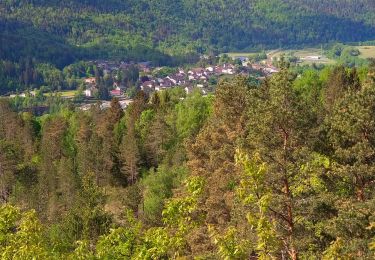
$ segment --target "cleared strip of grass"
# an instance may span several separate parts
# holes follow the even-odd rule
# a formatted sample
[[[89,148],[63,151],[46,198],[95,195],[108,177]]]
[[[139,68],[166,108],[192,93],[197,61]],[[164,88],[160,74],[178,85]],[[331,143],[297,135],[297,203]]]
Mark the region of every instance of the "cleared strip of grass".
[[[52,94],[57,94],[61,96],[62,97],[68,98],[72,98],[76,95],[77,91],[75,90],[71,90],[69,91],[64,91],[49,93],[44,93],[45,96],[48,96]]]

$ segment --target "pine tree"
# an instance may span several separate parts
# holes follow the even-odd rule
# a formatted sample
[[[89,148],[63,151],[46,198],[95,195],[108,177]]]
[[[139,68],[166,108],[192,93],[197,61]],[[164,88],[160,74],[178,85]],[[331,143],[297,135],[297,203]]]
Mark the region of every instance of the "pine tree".
[[[303,178],[300,174],[300,169],[306,159],[306,154],[307,144],[305,140],[309,138],[309,130],[311,126],[309,111],[306,111],[300,102],[293,89],[293,85],[294,75],[289,72],[287,67],[283,67],[281,72],[272,77],[269,81],[253,94],[250,103],[249,117],[250,117],[248,129],[249,133],[247,138],[250,151],[258,153],[261,161],[266,163],[268,167],[268,172],[266,182],[272,187],[274,196],[268,210],[272,212],[273,217],[277,220],[279,228],[277,231],[283,242],[285,250],[292,259],[298,259],[297,237],[298,231],[298,227],[296,223],[298,204],[299,200],[294,196],[295,192],[296,184]]]
[[[220,234],[225,228],[231,220],[231,211],[233,207],[233,199],[234,195],[233,188],[238,179],[238,173],[236,169],[234,158],[236,147],[245,135],[248,100],[248,86],[245,78],[238,78],[232,82],[221,82],[217,89],[213,112],[211,117],[197,136],[194,142],[188,149],[188,165],[192,175],[204,178],[206,183],[199,209],[205,213],[205,222],[209,225],[214,225]],[[194,230],[189,236],[193,255],[198,255],[209,252],[214,248],[210,238],[208,235],[207,226],[202,226]]]
[[[371,221],[374,217],[374,199],[375,191],[374,187],[375,177],[375,167],[374,163],[375,159],[375,113],[375,89],[373,84],[361,87],[363,88],[359,91],[350,90],[340,99],[336,103],[330,116],[327,117],[325,123],[328,129],[328,139],[332,147],[331,152],[326,154],[332,159],[331,166],[326,175],[326,179],[330,186],[330,191],[336,213],[329,221],[332,225],[325,231],[335,239],[327,250],[325,254],[332,254],[336,249],[342,256],[361,258],[366,259],[371,257],[368,247],[373,232],[369,228]]]
[[[351,185],[350,190],[358,201],[364,201],[372,197],[373,194],[370,188],[375,180],[374,174],[375,166],[373,162],[375,161],[375,106],[375,87],[369,86],[358,92],[351,91],[338,102],[333,111],[332,116],[327,118],[327,123],[329,126],[329,138],[334,150],[333,158],[335,162],[335,172],[343,182],[349,182]]]

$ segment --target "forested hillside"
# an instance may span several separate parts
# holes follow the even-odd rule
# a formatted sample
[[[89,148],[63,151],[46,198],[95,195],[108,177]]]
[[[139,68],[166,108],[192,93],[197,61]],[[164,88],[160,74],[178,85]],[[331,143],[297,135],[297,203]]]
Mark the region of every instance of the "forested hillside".
[[[327,68],[321,71],[307,70],[299,77],[285,64],[281,64],[281,72],[268,79],[260,86],[253,86],[243,77],[219,82],[215,96],[202,96],[198,91],[187,96],[180,88],[155,93],[148,98],[142,91],[138,93],[133,103],[124,112],[115,98],[108,110],[101,110],[97,104],[88,111],[74,111],[70,107],[38,118],[28,113],[17,114],[6,99],[0,99],[0,256],[5,259],[177,259],[309,259],[373,259],[375,255],[375,157],[375,68],[373,64],[366,72],[343,67]]]
[[[0,0],[0,95],[24,92],[12,98],[0,96],[0,259],[206,259],[292,259],[375,259],[375,61],[359,58],[360,51],[351,45],[333,44],[325,53],[338,64],[316,64],[320,56],[312,57],[313,64],[302,65],[293,53],[272,59],[264,52],[269,48],[375,40],[375,5],[373,0],[49,0]],[[140,83],[153,84],[151,76],[158,81],[176,73],[183,64],[184,70],[199,71],[189,84],[139,90]],[[240,59],[232,60],[228,54],[217,56],[220,52],[251,50],[258,49],[247,69],[224,74],[223,70],[245,68]],[[207,79],[210,92],[197,85],[205,70],[187,65],[198,61],[200,54],[209,54],[196,64],[201,67],[211,66],[213,72],[221,66],[220,72]],[[82,107],[84,91],[93,88],[98,92]],[[121,100],[114,98],[104,105],[115,85],[119,88]],[[69,100],[57,92],[63,90],[78,90]],[[273,63],[256,70],[261,56]],[[152,66],[136,64],[130,61],[151,61]]]
[[[307,45],[337,41],[361,41],[373,39],[375,34],[374,3],[368,0],[325,1],[269,0],[234,0],[230,1],[212,0],[177,0],[147,1],[141,0],[79,1],[31,0],[8,0],[0,2],[0,58],[14,61],[29,55],[43,61],[51,62],[60,67],[68,65],[77,59],[102,58],[137,60],[152,60],[157,63],[168,64],[183,61],[185,56],[195,52],[226,51],[241,50],[253,48],[269,48]]]

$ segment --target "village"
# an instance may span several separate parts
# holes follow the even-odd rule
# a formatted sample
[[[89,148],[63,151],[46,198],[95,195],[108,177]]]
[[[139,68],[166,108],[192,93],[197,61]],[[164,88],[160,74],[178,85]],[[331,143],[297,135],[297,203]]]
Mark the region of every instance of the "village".
[[[136,87],[149,95],[154,92],[165,90],[177,87],[183,88],[186,94],[190,94],[196,89],[200,90],[203,95],[209,94],[213,89],[212,82],[216,82],[217,79],[226,76],[244,75],[245,76],[253,75],[258,80],[262,80],[271,75],[278,72],[277,68],[271,64],[264,62],[251,63],[246,57],[237,57],[232,60],[237,60],[237,65],[233,62],[229,62],[218,65],[209,65],[205,67],[196,67],[188,69],[182,68],[176,69],[176,72],[161,77],[155,76],[156,72],[162,69],[161,67],[152,67],[150,62],[132,63],[121,62],[119,63],[108,61],[94,61],[95,65],[103,71],[104,75],[110,75],[115,71],[128,69],[131,66],[136,66],[139,70],[140,75]],[[131,98],[127,94],[127,88],[114,80],[112,89],[109,92],[110,97],[115,97],[119,99],[121,105],[125,108],[131,102]],[[85,86],[84,95],[87,100],[93,99],[98,91],[98,84],[95,77],[92,77],[84,79]],[[109,105],[109,101],[102,101],[102,107],[106,109]],[[90,104],[85,104],[80,108],[84,110],[89,109]]]
[[[214,65],[209,65],[197,67],[174,68],[164,67],[153,67],[151,62],[122,62],[98,60],[99,61],[89,61],[100,70],[102,74],[102,78],[111,78],[111,82],[104,87],[107,93],[105,99],[101,95],[103,82],[97,77],[87,77],[82,79],[82,84],[80,90],[76,90],[62,91],[54,93],[44,93],[45,96],[52,95],[57,95],[64,99],[68,99],[75,100],[75,104],[78,109],[86,111],[90,109],[92,105],[99,101],[103,110],[110,107],[110,99],[116,97],[124,110],[132,101],[133,96],[129,94],[129,88],[133,88],[136,91],[141,90],[147,95],[151,95],[152,93],[178,87],[181,88],[188,94],[198,90],[204,95],[214,92],[216,84],[220,79],[225,77],[229,78],[238,75],[251,76],[260,81],[273,74],[278,72],[278,69],[266,60],[258,62],[251,62],[247,57],[239,56],[230,58],[224,62]],[[136,77],[131,87],[118,78],[118,72],[126,72],[130,70],[136,70]],[[10,95],[11,98],[19,97],[24,98],[28,96],[35,96],[37,92],[36,90]],[[80,98],[78,102],[75,99],[79,92]],[[158,73],[163,70],[167,70],[168,73]],[[207,59],[207,56],[202,56],[201,60]]]

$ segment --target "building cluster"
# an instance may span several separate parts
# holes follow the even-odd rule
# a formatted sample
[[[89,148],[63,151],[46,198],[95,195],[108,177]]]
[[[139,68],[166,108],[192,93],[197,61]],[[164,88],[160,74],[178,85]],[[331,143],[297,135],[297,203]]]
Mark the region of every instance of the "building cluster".
[[[147,73],[151,73],[151,62],[141,62],[137,63],[131,62],[117,62],[113,61],[95,60],[97,61],[92,61],[98,68],[102,70],[104,75],[112,74],[113,71],[117,71],[122,70],[124,71],[129,69],[134,66],[138,68],[139,72]],[[98,84],[95,77],[91,77],[83,80],[86,86],[84,93],[87,98],[93,98],[98,91]],[[113,88],[109,92],[110,96],[115,97],[123,97],[126,90],[126,88],[115,81],[113,84]]]
[[[109,73],[115,70],[125,70],[134,65],[138,66],[139,70],[144,75],[148,75],[140,77],[140,78],[138,87],[146,93],[150,93],[176,87],[183,87],[187,93],[192,92],[194,88],[198,88],[205,94],[209,91],[210,79],[213,77],[217,78],[224,75],[234,75],[242,73],[246,74],[254,70],[263,76],[268,76],[279,71],[277,68],[271,65],[264,63],[251,63],[245,59],[242,62],[242,66],[238,66],[228,63],[215,66],[211,65],[204,68],[200,67],[188,69],[178,69],[177,72],[171,74],[164,77],[153,76],[151,72],[156,71],[161,68],[152,68],[149,62],[135,63],[129,63],[121,62],[121,63],[102,61],[95,61],[96,65],[103,70],[104,74]],[[85,96],[90,98],[94,96],[95,91],[97,91],[97,86],[95,78],[86,78],[85,81],[86,87],[85,92]],[[111,97],[123,97],[126,89],[122,86],[115,82],[114,81],[113,88],[109,93]]]
[[[270,76],[275,73],[279,72],[279,69],[272,65],[265,63],[253,63],[248,65],[252,70],[261,72],[264,76]]]
[[[201,89],[204,94],[208,92],[209,82],[210,77],[218,77],[224,75],[233,75],[237,73],[235,66],[231,64],[222,64],[224,65],[213,66],[209,66],[205,68],[194,68],[186,70],[180,68],[177,73],[172,74],[165,77],[161,78],[150,76],[147,77],[147,80],[141,82],[140,88],[145,92],[148,93],[178,86],[183,87],[188,94],[196,87]]]

